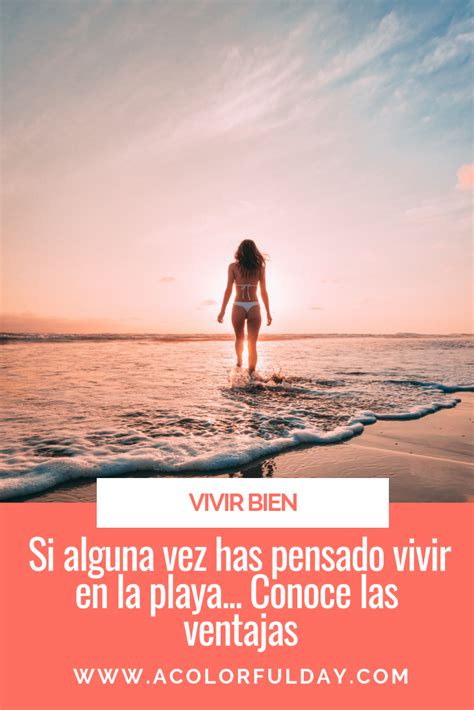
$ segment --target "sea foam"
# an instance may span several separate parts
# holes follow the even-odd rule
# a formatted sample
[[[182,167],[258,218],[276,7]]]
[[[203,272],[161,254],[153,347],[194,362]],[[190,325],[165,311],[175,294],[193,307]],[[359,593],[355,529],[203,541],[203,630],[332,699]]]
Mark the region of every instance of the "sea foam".
[[[364,428],[380,420],[413,420],[459,404],[456,392],[474,391],[470,382],[471,344],[467,339],[326,338],[267,342],[260,345],[260,373],[252,379],[245,370],[233,368],[233,343],[198,339],[188,342],[101,335],[95,341],[78,335],[56,343],[49,337],[47,346],[25,340],[5,344],[2,350],[3,440],[0,449],[0,498],[5,499],[38,493],[64,482],[107,476],[143,474],[172,474],[208,475],[239,470],[248,465],[296,447],[340,444],[364,433]]]

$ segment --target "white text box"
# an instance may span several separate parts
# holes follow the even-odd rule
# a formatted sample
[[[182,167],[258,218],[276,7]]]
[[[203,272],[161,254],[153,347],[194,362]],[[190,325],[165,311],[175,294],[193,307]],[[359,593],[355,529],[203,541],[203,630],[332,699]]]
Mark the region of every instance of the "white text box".
[[[389,478],[303,478],[281,479],[271,478],[259,479],[206,477],[208,478],[98,478],[97,483],[97,526],[105,528],[385,528],[389,526]]]

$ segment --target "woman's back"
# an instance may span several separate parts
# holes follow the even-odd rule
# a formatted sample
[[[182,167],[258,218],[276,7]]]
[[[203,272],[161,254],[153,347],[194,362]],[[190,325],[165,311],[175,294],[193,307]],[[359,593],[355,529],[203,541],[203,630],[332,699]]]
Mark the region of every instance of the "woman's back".
[[[236,288],[236,300],[243,301],[256,301],[257,297],[257,289],[260,279],[261,273],[261,269],[251,272],[245,271],[235,262],[231,265],[233,269]]]

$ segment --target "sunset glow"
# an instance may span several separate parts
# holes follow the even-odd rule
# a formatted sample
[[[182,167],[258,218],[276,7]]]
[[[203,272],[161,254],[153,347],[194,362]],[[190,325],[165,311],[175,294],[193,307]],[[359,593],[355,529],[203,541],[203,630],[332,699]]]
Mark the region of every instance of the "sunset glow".
[[[472,256],[471,230],[473,171],[471,150],[472,28],[468,2],[254,2],[60,2],[3,0],[3,101],[5,150],[3,160],[3,329],[16,331],[224,333],[231,330],[229,311],[223,326],[216,321],[229,263],[241,238],[250,237],[269,255],[268,284],[275,333],[348,332],[471,332]]]

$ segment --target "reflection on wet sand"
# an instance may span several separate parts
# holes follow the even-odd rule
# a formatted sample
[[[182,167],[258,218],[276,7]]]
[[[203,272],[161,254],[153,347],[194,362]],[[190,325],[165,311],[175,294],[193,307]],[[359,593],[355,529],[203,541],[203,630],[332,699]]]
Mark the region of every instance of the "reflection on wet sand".
[[[270,458],[247,467],[236,473],[230,474],[230,477],[257,478],[273,477],[276,466],[274,458]]]

